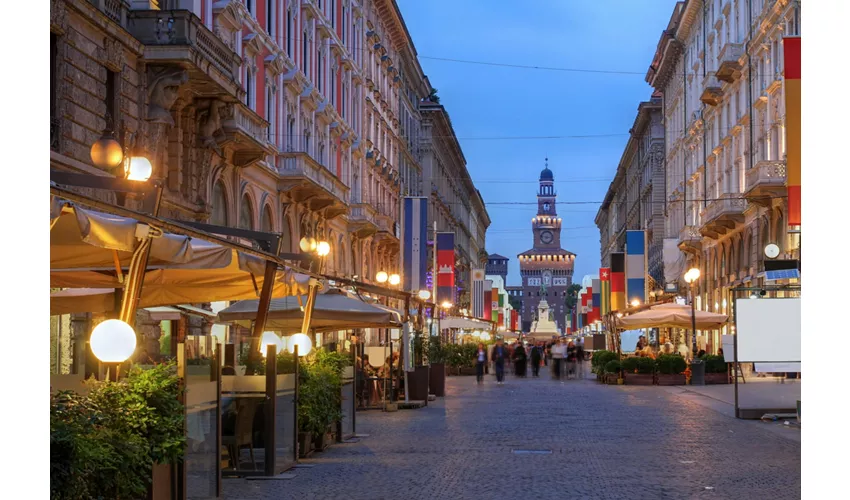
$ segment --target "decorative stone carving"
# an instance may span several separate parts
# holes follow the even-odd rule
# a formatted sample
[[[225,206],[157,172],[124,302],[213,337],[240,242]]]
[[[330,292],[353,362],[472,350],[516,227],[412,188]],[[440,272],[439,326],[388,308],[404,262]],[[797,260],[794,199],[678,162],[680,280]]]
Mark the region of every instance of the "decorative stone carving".
[[[111,71],[116,72],[120,72],[123,70],[124,60],[123,48],[120,42],[107,36],[104,40],[104,47],[102,61],[105,66]]]
[[[215,99],[209,101],[209,105],[204,109],[199,112],[198,116],[200,124],[199,129],[199,137],[203,146],[214,149],[219,156],[223,156],[215,138],[216,132],[222,129],[222,111],[228,106],[225,102]],[[232,115],[232,106],[229,111]]]
[[[148,68],[148,96],[149,100],[147,120],[153,123],[158,123],[173,126],[174,122],[171,113],[171,108],[177,100],[180,86],[188,82],[188,73],[185,69],[170,67]]]
[[[68,27],[67,10],[64,0],[51,0],[50,17],[50,27],[51,31],[60,35],[65,33]]]

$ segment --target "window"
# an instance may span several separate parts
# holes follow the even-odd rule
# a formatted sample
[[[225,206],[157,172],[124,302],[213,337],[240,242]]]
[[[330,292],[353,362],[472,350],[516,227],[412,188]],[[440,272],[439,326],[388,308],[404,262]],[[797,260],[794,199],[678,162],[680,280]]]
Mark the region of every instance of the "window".
[[[269,35],[274,39],[275,33],[275,24],[274,20],[275,16],[274,0],[266,0],[266,29]]]
[[[301,65],[302,73],[307,74],[307,70],[308,64],[307,65],[308,57],[308,39],[307,32],[304,30],[302,38],[302,56]]]
[[[321,49],[320,44],[317,44],[317,86],[319,91],[322,92],[324,87],[323,82],[323,57]]]
[[[106,93],[105,97],[106,113],[106,129],[112,131],[116,130],[117,121],[115,105],[116,101],[116,73],[112,71],[107,70],[106,75]]]
[[[57,100],[57,76],[58,46],[59,36],[52,32],[50,35],[50,128],[51,150],[58,150],[59,134]]]
[[[245,90],[246,90],[245,103],[249,108],[253,109],[253,105],[254,99],[253,95],[254,93],[254,81],[251,69],[250,67],[246,67]]]
[[[273,232],[271,207],[267,206],[263,212],[261,223],[261,231],[269,233]]]
[[[289,57],[293,57],[292,49],[293,39],[293,19],[292,8],[287,9],[286,24],[286,30],[285,34],[286,40],[286,52]]]
[[[227,208],[225,192],[223,183],[219,181],[215,183],[213,190],[213,199],[211,219],[211,224],[222,226],[227,226]]]
[[[274,100],[274,94],[271,88],[267,88],[266,95],[266,119],[269,123],[267,131],[267,140],[272,143],[274,143],[275,131],[275,123]]]
[[[245,0],[245,4],[248,11],[253,15],[254,15],[254,0]]]
[[[347,33],[347,17],[346,8],[344,4],[342,7],[342,16],[341,35],[343,44],[347,46],[347,41],[346,37]]]
[[[331,23],[333,28],[336,28],[336,13],[335,8],[336,0],[330,0],[329,4],[330,8],[330,15]]]
[[[241,204],[240,208],[239,221],[238,227],[241,229],[252,230],[253,228],[253,214],[249,197],[247,195],[243,195]]]

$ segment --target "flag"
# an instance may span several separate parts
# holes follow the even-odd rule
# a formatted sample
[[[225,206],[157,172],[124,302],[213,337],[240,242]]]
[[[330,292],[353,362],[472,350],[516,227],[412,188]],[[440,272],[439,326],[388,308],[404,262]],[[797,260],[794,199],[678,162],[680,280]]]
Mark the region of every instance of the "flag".
[[[605,316],[611,312],[611,272],[610,268],[600,268],[599,272],[600,274],[600,315]]]
[[[483,319],[488,321],[492,321],[492,292],[493,294],[492,285],[492,280],[483,280]]]
[[[622,311],[626,309],[625,290],[625,254],[620,252],[610,254],[611,288],[611,309],[615,311]]]
[[[455,234],[452,232],[437,233],[436,245],[437,251],[437,264],[438,268],[437,281],[438,299],[440,303],[447,301],[455,305],[455,257],[454,253],[455,239]]]
[[[787,218],[789,226],[801,226],[801,37],[783,37],[782,41],[784,52],[784,73],[785,87],[784,91],[785,107],[786,161],[786,181],[788,200],[788,214]]]
[[[626,230],[626,298],[628,305],[637,300],[643,305],[646,301],[646,281],[645,277],[646,273],[646,246],[645,231],[641,230]]]
[[[600,291],[601,291],[599,279],[593,279],[592,283],[592,304],[593,322],[601,319],[600,313],[601,301],[601,296]]]
[[[472,283],[472,295],[471,299],[472,305],[472,316],[478,318],[484,318],[484,303],[485,305],[484,289],[485,269],[473,269],[471,281]]]
[[[498,297],[498,324],[501,326],[506,326],[507,321],[504,314],[505,308],[505,295],[499,292]]]
[[[428,198],[422,197],[404,197],[404,210],[403,239],[404,243],[403,256],[403,267],[404,289],[408,291],[416,292],[426,287],[427,260],[427,210]]]
[[[510,331],[516,331],[518,328],[518,311],[516,310],[511,310],[511,318]]]

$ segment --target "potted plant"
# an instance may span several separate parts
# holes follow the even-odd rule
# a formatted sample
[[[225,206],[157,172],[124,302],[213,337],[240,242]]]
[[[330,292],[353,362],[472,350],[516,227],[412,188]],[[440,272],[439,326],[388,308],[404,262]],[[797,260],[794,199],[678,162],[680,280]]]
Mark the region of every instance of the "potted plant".
[[[610,361],[617,359],[617,354],[613,352],[605,350],[601,350],[594,353],[591,359],[591,368],[597,379],[601,383],[605,383],[608,373],[605,368]]]
[[[411,400],[427,402],[429,389],[429,375],[430,367],[425,363],[426,359],[425,355],[427,347],[429,343],[422,331],[415,331],[413,334],[413,348],[412,352],[414,369],[415,370],[407,373],[407,385],[406,389],[408,397]]]
[[[299,389],[298,408],[299,432],[309,434],[312,438],[314,450],[323,451],[330,443],[329,435],[332,425],[342,418],[341,406],[341,378],[335,368],[326,363],[314,362],[305,365],[302,371]],[[299,442],[303,439],[299,436]]]
[[[622,368],[620,361],[611,358],[600,371],[598,375],[599,379],[610,385],[614,385],[618,383],[619,375]]]
[[[728,369],[727,364],[723,356],[713,355],[704,355],[703,359],[705,363],[705,385],[724,384],[729,384]]]
[[[654,381],[655,363],[653,359],[645,357],[629,357],[622,360],[621,364],[624,374],[624,383],[627,385],[653,385]]]
[[[446,361],[446,351],[439,336],[434,336],[423,343],[428,346],[425,350],[427,354],[427,358],[430,365],[429,380],[429,384],[430,392],[439,397],[445,397]]]
[[[677,385],[685,385],[686,381],[686,377],[684,373],[687,368],[687,364],[685,360],[681,355],[675,354],[662,354],[656,359],[657,381],[658,385],[670,386]]]

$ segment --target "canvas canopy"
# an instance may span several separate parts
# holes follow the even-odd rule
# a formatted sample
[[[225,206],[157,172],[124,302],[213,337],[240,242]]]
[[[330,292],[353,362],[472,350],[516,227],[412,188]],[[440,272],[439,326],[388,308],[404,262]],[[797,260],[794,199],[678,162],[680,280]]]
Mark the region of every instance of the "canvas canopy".
[[[661,304],[650,309],[617,319],[617,326],[626,329],[659,328],[692,328],[692,311],[690,306],[677,304]],[[695,314],[696,320],[696,328],[702,330],[718,329],[728,321],[728,315],[696,310]]]
[[[470,329],[489,330],[493,327],[492,323],[471,318],[457,317],[449,317],[447,318],[441,319],[439,325],[441,329]]]
[[[397,311],[384,310],[356,299],[335,291],[329,291],[326,293],[317,295],[311,319],[311,329],[318,332],[339,330],[353,328],[381,328],[400,327],[401,317]],[[266,325],[266,329],[290,333],[299,332],[302,327],[303,313],[300,306],[307,303],[306,297],[301,297],[301,303],[294,297],[274,298],[270,305]],[[258,300],[244,300],[220,311],[218,315],[218,322],[233,322],[248,327],[257,316]]]

